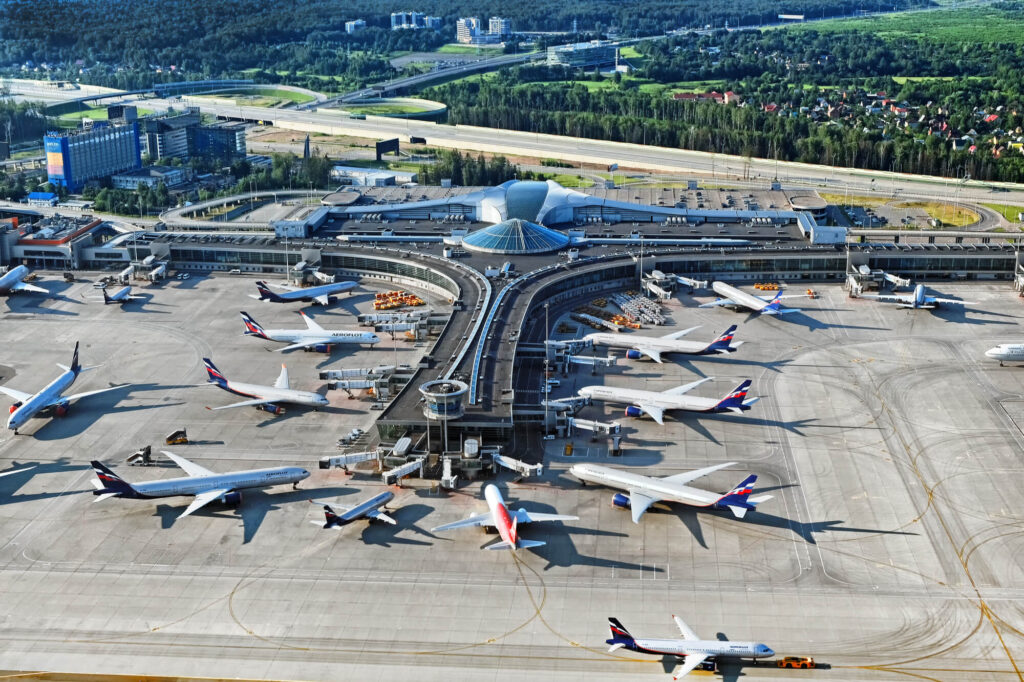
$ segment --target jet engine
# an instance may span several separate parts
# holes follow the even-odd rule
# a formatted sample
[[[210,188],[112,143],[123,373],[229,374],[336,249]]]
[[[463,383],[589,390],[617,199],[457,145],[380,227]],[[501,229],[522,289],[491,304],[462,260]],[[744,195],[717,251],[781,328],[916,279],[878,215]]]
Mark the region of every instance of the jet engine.
[[[331,352],[331,348],[330,344],[316,344],[316,345],[304,348],[306,352],[311,352],[328,354]]]
[[[639,407],[633,406],[628,406],[625,410],[625,416],[629,417],[638,418],[643,416],[644,412]]]
[[[230,492],[221,496],[219,499],[220,502],[226,505],[232,505],[232,506],[241,504],[242,500],[242,492]]]
[[[283,407],[269,403],[261,404],[256,406],[257,409],[268,412],[275,415],[279,415],[284,413],[285,411]]]
[[[624,509],[628,509],[631,508],[631,504],[629,496],[621,493],[615,493],[612,498],[612,506]]]
[[[629,349],[626,353],[626,358],[632,360],[641,360],[644,356],[640,351],[633,349]]]
[[[62,400],[56,404],[54,408],[55,415],[58,417],[62,417],[66,416],[69,411],[70,405],[69,400]]]
[[[14,403],[10,408],[8,413],[13,414],[23,403],[21,401]]]

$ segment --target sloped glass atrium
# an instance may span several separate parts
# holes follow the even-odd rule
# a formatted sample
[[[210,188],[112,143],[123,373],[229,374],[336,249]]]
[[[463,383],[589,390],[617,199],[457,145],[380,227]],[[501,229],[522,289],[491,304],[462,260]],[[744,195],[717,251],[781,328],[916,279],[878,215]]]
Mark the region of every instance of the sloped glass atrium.
[[[553,251],[566,247],[570,241],[567,235],[527,221],[518,219],[510,219],[491,226],[480,229],[466,236],[461,243],[465,248],[474,251],[487,253],[518,254],[535,254]]]

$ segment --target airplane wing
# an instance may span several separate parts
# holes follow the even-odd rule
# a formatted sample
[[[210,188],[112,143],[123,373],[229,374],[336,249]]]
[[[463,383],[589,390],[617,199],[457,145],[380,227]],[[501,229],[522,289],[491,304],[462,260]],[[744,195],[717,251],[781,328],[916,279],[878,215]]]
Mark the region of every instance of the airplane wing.
[[[53,406],[65,400],[73,402],[83,398],[104,393],[110,391],[122,388],[130,384],[122,384],[115,386],[71,395],[58,398],[46,406],[49,407]]]
[[[964,300],[951,299],[926,296],[925,298],[925,302],[931,304],[941,304],[954,305],[958,304],[963,305],[975,305],[977,302],[963,301]]]
[[[329,295],[324,294],[324,295],[313,296],[313,300],[323,306],[327,306],[329,303]]]
[[[688,627],[680,617],[673,615],[673,619],[677,625],[684,640],[690,640],[697,641],[700,639],[692,629]]]
[[[331,342],[329,338],[325,337],[326,338],[318,339],[308,340],[293,344],[274,350],[274,352],[283,352]]]
[[[700,385],[706,382],[714,379],[714,377],[705,377],[697,381],[664,391],[663,393],[670,395],[681,395],[686,393]]]
[[[639,404],[636,406],[648,415],[660,425],[664,425],[663,417],[664,413],[664,408],[651,405]]]
[[[197,511],[207,504],[232,491],[227,488],[221,488],[207,491],[196,495],[194,500],[183,513],[178,516],[179,519],[187,516]]]
[[[4,393],[19,402],[24,402],[33,396],[30,394],[22,392],[4,386],[0,386],[0,392]]]
[[[701,304],[697,307],[706,308],[724,306],[737,305],[737,302],[729,298],[721,298],[714,301],[709,302]]]
[[[676,484],[683,485],[708,475],[716,471],[735,465],[735,462],[729,462],[692,471],[664,477],[660,480]]]
[[[384,512],[378,509],[369,512],[365,515],[369,518],[376,520],[382,521],[392,525],[397,525],[397,521]]]
[[[673,675],[673,680],[678,680],[691,672],[704,662],[708,655],[704,654],[691,653],[686,655],[685,661],[678,671]]]
[[[316,331],[323,331],[323,327],[318,324],[314,320],[304,313],[305,312],[300,311],[299,313],[302,317],[306,324],[309,330]]]
[[[207,469],[184,458],[167,451],[161,451],[163,455],[168,457],[191,477],[195,477],[215,475],[215,473]]]
[[[206,407],[210,410],[217,410],[241,407],[250,406],[254,406],[272,403],[272,400],[259,398],[250,400],[237,402],[227,405],[215,407]]]
[[[290,389],[288,369],[283,363],[282,365],[282,370],[274,384],[274,387],[280,389]]]
[[[19,281],[9,287],[11,291],[25,291],[37,293],[49,294],[50,292],[44,288]]]
[[[467,527],[472,527],[491,526],[495,525],[492,514],[488,513],[482,515],[472,516],[462,520],[447,524],[431,529],[431,532],[443,531]]]
[[[645,355],[646,355],[656,362],[661,363],[663,362],[661,358],[661,352],[659,351],[641,347],[640,346],[636,346],[632,349]]]
[[[700,326],[696,326],[691,328],[676,332],[665,335],[661,338],[669,340],[675,340],[680,338],[700,328]]]
[[[542,522],[547,521],[564,521],[579,520],[577,516],[529,512],[523,509],[520,509],[513,514],[518,523]]]
[[[650,506],[659,501],[659,500],[644,493],[637,489],[630,489],[629,491],[632,519],[634,523],[638,523],[643,514],[648,510]]]

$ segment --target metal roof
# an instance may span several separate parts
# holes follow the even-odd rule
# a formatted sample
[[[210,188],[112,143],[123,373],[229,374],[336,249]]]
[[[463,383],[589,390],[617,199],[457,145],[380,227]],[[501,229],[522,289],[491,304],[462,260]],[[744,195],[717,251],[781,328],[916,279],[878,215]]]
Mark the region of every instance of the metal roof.
[[[520,254],[542,253],[561,249],[568,245],[570,239],[567,235],[527,221],[518,219],[511,219],[473,232],[464,238],[462,243],[465,248],[476,251],[489,253]]]

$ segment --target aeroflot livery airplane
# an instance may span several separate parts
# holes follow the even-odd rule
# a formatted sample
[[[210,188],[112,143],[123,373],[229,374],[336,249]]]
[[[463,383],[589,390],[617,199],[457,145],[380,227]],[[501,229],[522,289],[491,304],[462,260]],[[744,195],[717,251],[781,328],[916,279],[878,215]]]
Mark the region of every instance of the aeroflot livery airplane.
[[[709,355],[734,352],[743,341],[733,343],[733,335],[738,326],[732,325],[726,331],[713,341],[709,343],[680,340],[684,336],[700,327],[695,327],[659,337],[652,337],[636,335],[624,335],[617,333],[593,333],[583,337],[582,341],[588,341],[594,344],[614,348],[627,348],[626,357],[630,359],[641,359],[644,355],[661,364],[663,354],[676,353],[699,355]]]
[[[280,303],[299,301],[316,303],[325,306],[329,304],[336,294],[355,288],[358,283],[349,281],[341,282],[306,288],[284,287],[288,291],[281,293],[276,293],[270,290],[265,281],[257,281],[256,285],[260,296],[251,296],[260,300]]]
[[[90,462],[99,480],[93,482],[97,502],[113,497],[144,499],[191,495],[196,498],[178,518],[188,516],[211,502],[218,500],[226,504],[238,504],[242,501],[241,489],[266,487],[291,483],[295,486],[310,475],[308,471],[299,467],[282,467],[246,470],[223,474],[217,474],[184,458],[166,451],[162,452],[185,471],[188,476],[134,484],[129,484],[99,461]]]
[[[380,338],[372,332],[349,330],[326,330],[303,312],[299,312],[306,324],[308,329],[265,329],[247,313],[242,310],[241,314],[245,327],[244,335],[291,344],[275,352],[288,351],[301,348],[325,352],[334,344],[365,344],[372,345],[380,342]]]
[[[70,403],[89,396],[95,395],[120,388],[125,385],[114,386],[67,396],[62,395],[75,381],[81,372],[96,368],[94,367],[82,367],[79,363],[79,345],[76,341],[71,366],[57,364],[65,371],[34,395],[18,391],[1,385],[0,391],[15,399],[16,403],[12,405],[7,427],[17,434],[19,429],[35,415],[47,409],[52,409],[57,416],[64,416],[70,408]]]
[[[698,307],[705,308],[723,306],[739,309],[744,308],[765,315],[776,315],[795,312],[799,312],[799,309],[782,308],[780,303],[781,299],[807,297],[803,294],[783,295],[781,290],[772,297],[764,297],[750,294],[723,282],[716,282],[712,284],[712,289],[723,298],[710,302],[702,304]]]
[[[273,387],[235,382],[230,382],[215,366],[209,358],[203,359],[208,375],[208,381],[231,393],[251,398],[252,399],[208,409],[216,410],[247,406],[253,406],[278,415],[285,410],[275,403],[289,403],[309,406],[317,409],[328,405],[329,401],[319,393],[290,389],[288,369],[283,363],[281,372]]]
[[[605,641],[610,644],[609,653],[623,648],[633,651],[663,656],[667,655],[681,657],[685,657],[685,662],[672,679],[677,680],[695,669],[708,658],[750,658],[754,659],[774,656],[774,651],[762,643],[712,640],[702,640],[677,616],[673,616],[683,639],[635,639],[616,618],[608,618],[611,638]]]
[[[751,496],[757,477],[752,474],[726,494],[718,494],[691,487],[686,484],[724,468],[734,465],[734,461],[701,469],[660,478],[638,474],[628,471],[590,463],[572,465],[568,473],[584,483],[592,483],[628,491],[628,496],[618,493],[613,496],[612,502],[614,506],[631,509],[633,522],[637,523],[650,506],[661,501],[679,502],[690,506],[731,511],[738,518],[743,518],[748,511],[755,509],[757,505],[771,498],[771,495]]]
[[[640,417],[645,413],[652,417],[657,423],[663,425],[664,412],[668,410],[680,410],[707,413],[721,413],[726,412],[741,413],[750,409],[760,398],[745,400],[751,381],[746,379],[735,389],[722,399],[691,397],[683,395],[694,388],[714,378],[707,377],[697,381],[662,392],[601,386],[590,386],[579,388],[578,395],[594,400],[629,405],[624,412],[627,417]]]

